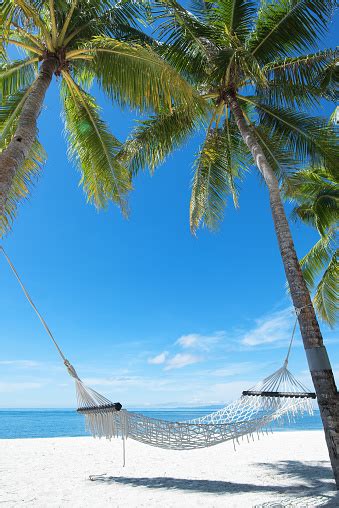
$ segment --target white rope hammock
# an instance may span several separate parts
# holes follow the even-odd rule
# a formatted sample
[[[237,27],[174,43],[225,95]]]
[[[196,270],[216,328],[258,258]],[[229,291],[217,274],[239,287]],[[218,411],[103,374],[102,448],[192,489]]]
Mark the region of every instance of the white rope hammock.
[[[19,283],[24,293],[54,344],[68,372],[75,382],[78,412],[85,416],[86,428],[95,437],[104,437],[108,439],[122,437],[124,444],[124,464],[125,462],[125,440],[129,438],[150,445],[167,449],[185,450],[212,446],[230,440],[237,444],[240,438],[253,436],[260,431],[265,431],[269,425],[285,417],[289,420],[299,414],[313,414],[313,406],[312,399],[316,398],[315,393],[311,392],[294,377],[288,369],[288,361],[296,327],[296,320],[286,358],[282,367],[249,390],[245,391],[239,399],[217,411],[197,419],[181,422],[173,422],[147,417],[143,415],[125,410],[120,403],[114,403],[94,390],[86,386],[78,376],[74,368],[66,358],[54,338],[44,319],[32,301],[15,268],[2,246],[0,248]],[[296,309],[297,316],[303,309]]]

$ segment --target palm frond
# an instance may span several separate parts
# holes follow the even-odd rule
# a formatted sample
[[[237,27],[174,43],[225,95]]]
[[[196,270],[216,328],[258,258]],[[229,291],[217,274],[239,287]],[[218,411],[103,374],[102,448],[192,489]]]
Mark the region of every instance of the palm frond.
[[[295,156],[291,151],[287,149],[283,139],[279,136],[272,134],[270,130],[263,124],[256,125],[252,124],[252,130],[262,148],[269,163],[279,180],[285,179],[291,172],[295,170],[298,163]]]
[[[19,204],[23,199],[27,199],[30,193],[32,186],[36,183],[37,179],[46,160],[46,153],[39,141],[36,139],[23,165],[16,171],[13,181],[5,206],[5,215],[1,217],[0,226],[0,237],[10,230],[13,221],[17,214],[17,209]]]
[[[335,4],[334,0],[278,0],[274,1],[261,2],[261,3],[254,29],[247,42],[247,47],[256,57],[261,63],[267,63],[279,57],[289,56],[297,51],[305,51],[314,46],[324,33],[333,14]]]
[[[31,57],[37,56],[41,58],[43,54],[43,50],[33,43],[30,38],[13,30],[9,32],[9,35],[5,42],[6,50],[8,45],[13,45],[20,49],[27,55]]]
[[[82,175],[81,182],[90,202],[94,202],[97,207],[104,207],[111,201],[118,203],[122,210],[126,213],[126,194],[131,188],[130,180],[127,169],[115,158],[120,144],[117,140],[109,131],[106,125],[99,115],[99,109],[93,97],[80,88],[67,73],[63,71],[62,93],[63,97],[65,126],[69,146],[68,151],[70,159],[77,163]]]
[[[150,48],[139,45],[132,45],[103,37],[96,37],[85,49],[79,50],[79,54],[94,54],[92,65],[101,88],[110,98],[124,106],[129,105],[144,110],[149,108],[159,112],[165,103],[170,109],[173,103],[180,104],[191,104],[197,94],[192,88],[175,70]],[[78,52],[70,52],[69,58],[77,56]]]
[[[334,50],[324,50],[317,53],[279,60],[264,66],[263,71],[267,78],[268,86],[261,90],[258,86],[258,97],[263,101],[270,105],[304,108],[308,108],[318,104],[321,98],[326,97],[334,97],[335,79],[335,69],[338,52]]]
[[[321,235],[325,235],[327,230],[334,224],[338,223],[339,219],[339,187],[334,191],[326,191],[324,190],[319,193],[313,205],[313,211],[315,215],[316,219],[315,223],[318,230]]]
[[[12,137],[15,131],[17,124],[18,117],[25,101],[29,93],[32,85],[20,90],[14,94],[10,96],[9,95],[0,107],[0,149],[1,151],[6,148]]]
[[[168,47],[167,54],[169,59],[179,68],[184,70],[190,59],[194,60],[196,68],[196,72],[203,72],[209,57],[215,50],[213,43],[213,32],[211,28],[200,19],[187,10],[178,2],[174,0],[157,0],[153,2],[155,15],[154,17],[157,25],[157,33],[161,41],[166,43]]]
[[[256,2],[245,0],[218,0],[213,3],[209,18],[211,23],[218,28],[226,33],[227,36],[231,35],[235,35],[239,41],[244,42],[251,30],[253,25],[253,20],[256,13]]]
[[[203,224],[212,230],[216,229],[223,217],[228,195],[231,195],[236,206],[238,201],[238,192],[234,181],[241,176],[241,170],[247,168],[246,160],[248,156],[247,150],[245,149],[236,129],[230,121],[226,119],[224,129],[210,129],[207,134],[205,141],[196,158],[190,205],[190,226],[193,233]]]
[[[19,25],[22,25],[34,23],[35,27],[42,33],[48,50],[53,51],[51,36],[47,25],[45,21],[42,17],[39,8],[32,2],[28,2],[25,0],[16,0],[15,3],[18,9],[19,18],[21,22]]]
[[[123,146],[119,156],[120,159],[127,163],[132,174],[136,174],[141,169],[149,168],[152,173],[158,165],[164,162],[166,158],[174,149],[178,147],[197,129],[203,125],[207,111],[206,106],[202,101],[194,106],[180,106],[170,111],[165,111],[151,117],[146,120],[139,122],[136,128]]]
[[[94,56],[85,55],[84,59],[77,59],[72,61],[72,65],[69,71],[71,75],[75,82],[79,84],[81,88],[85,89],[85,91],[89,91],[93,85],[96,79],[96,75],[95,71],[91,65],[87,65],[89,61],[93,60]]]
[[[123,40],[135,37],[138,41],[147,39],[147,35],[138,30],[138,21],[143,19],[147,10],[147,2],[141,1],[124,0],[115,2],[112,6],[112,2],[104,1],[83,3],[79,1],[74,10],[70,24],[68,28],[64,43],[66,46],[72,46],[71,41],[79,42],[91,40],[93,37],[103,35],[116,38]]]
[[[339,254],[338,249],[334,254],[317,287],[313,300],[316,310],[323,320],[333,327],[338,317],[339,281],[339,269],[338,256]]]
[[[320,87],[322,91],[322,96],[326,99],[333,102],[338,102],[339,73],[338,57],[327,64],[329,65],[324,67],[320,73]]]
[[[291,87],[295,85],[310,85],[315,86],[320,76],[328,66],[337,60],[338,54],[338,50],[327,49],[311,54],[300,55],[293,57],[289,57],[273,61],[265,65],[263,69],[267,76],[268,81],[272,83],[284,81],[290,83]]]
[[[304,113],[287,108],[276,107],[263,103],[257,97],[241,96],[241,101],[248,102],[256,106],[259,115],[260,123],[269,128],[272,134],[279,136],[286,145],[286,149],[295,154],[297,160],[314,165],[319,165],[324,164],[327,169],[335,174],[337,167],[338,143],[336,134],[333,128],[329,126],[322,118],[310,116]]]
[[[317,167],[313,166],[301,169],[285,182],[285,192],[286,196],[300,203],[313,203],[322,192],[331,193],[336,195],[338,187],[338,177],[331,180],[331,176],[323,166]]]
[[[28,58],[3,64],[0,68],[0,100],[14,94],[20,90],[27,87],[33,83],[37,73],[37,67],[38,57],[30,58],[29,56]]]
[[[300,262],[305,280],[307,283],[309,288],[312,289],[315,287],[315,280],[327,266],[333,254],[333,235],[330,231],[329,234],[320,238],[314,246],[310,250],[300,261]]]
[[[258,100],[263,103],[273,107],[284,108],[286,107],[290,109],[305,110],[318,107],[324,95],[324,90],[318,85],[293,85],[288,81],[282,80],[273,82],[269,82],[267,87],[257,86],[256,95]]]
[[[235,52],[235,61],[237,72],[240,71],[247,80],[252,81],[252,83],[262,87],[265,89],[268,84],[267,79],[259,63],[255,57],[249,52],[244,48],[241,48]]]
[[[299,199],[299,204],[292,210],[292,218],[295,220],[299,219],[317,229],[321,236],[325,236],[330,228],[339,221],[339,194],[338,187],[335,189],[323,189],[319,191],[316,196],[309,195],[308,199]]]

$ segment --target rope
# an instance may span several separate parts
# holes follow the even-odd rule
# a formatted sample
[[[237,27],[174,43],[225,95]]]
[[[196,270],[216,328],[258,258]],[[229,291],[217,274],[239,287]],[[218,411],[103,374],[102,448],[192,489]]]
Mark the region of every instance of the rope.
[[[300,314],[303,309],[309,306],[312,306],[312,303],[311,303],[298,308],[299,307],[294,307],[294,308],[296,315],[296,319],[294,324],[290,341],[286,357],[284,363],[284,367],[287,367],[290,354],[296,330],[297,322],[298,324],[298,319]]]
[[[290,341],[286,357],[284,363],[284,367],[287,367],[290,353],[291,351],[292,345],[294,338],[297,324],[298,320],[298,317],[297,317],[294,324]]]
[[[20,278],[14,266],[9,257],[2,246],[0,246],[0,250],[3,254],[9,265],[14,275],[19,283],[24,294],[26,298],[32,307],[41,322],[47,333],[53,342],[67,369],[72,377],[77,377],[73,367],[70,364],[64,355],[61,349],[57,343],[55,339],[46,322],[38,310],[31,298],[28,292]]]

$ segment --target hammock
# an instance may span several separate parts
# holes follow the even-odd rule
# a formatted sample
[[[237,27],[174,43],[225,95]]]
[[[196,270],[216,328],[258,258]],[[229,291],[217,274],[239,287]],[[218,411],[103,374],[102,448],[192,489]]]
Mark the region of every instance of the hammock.
[[[128,411],[118,402],[114,403],[94,390],[86,386],[79,377],[74,368],[65,357],[42,316],[34,304],[12,263],[1,245],[0,250],[4,255],[24,293],[54,344],[69,374],[74,380],[78,407],[77,412],[84,415],[87,430],[95,437],[111,439],[122,436],[124,444],[124,464],[125,462],[125,440],[129,438],[150,445],[166,449],[185,450],[208,447],[230,440],[237,444],[240,438],[245,436],[249,437],[261,431],[267,430],[269,425],[284,418],[288,420],[298,414],[313,413],[312,400],[317,397],[294,377],[288,369],[288,362],[297,322],[295,322],[286,358],[282,367],[250,389],[244,391],[239,399],[217,411],[197,419],[181,422],[173,422],[147,417],[141,414]],[[302,309],[296,309],[297,316]]]

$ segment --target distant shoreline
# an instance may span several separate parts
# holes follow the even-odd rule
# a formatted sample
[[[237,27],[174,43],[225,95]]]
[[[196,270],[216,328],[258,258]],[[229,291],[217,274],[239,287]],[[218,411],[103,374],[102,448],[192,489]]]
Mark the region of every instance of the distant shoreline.
[[[89,435],[85,430],[84,418],[71,408],[58,409],[43,408],[35,409],[21,408],[0,409],[0,439],[58,438],[65,437],[80,437]],[[220,408],[207,406],[195,408],[146,408],[128,409],[132,411],[142,413],[152,418],[167,420],[174,422],[189,420],[204,416]],[[269,431],[280,432],[322,430],[322,426],[319,411],[315,411],[313,416],[307,415],[296,417],[294,421],[279,421],[269,427]]]

